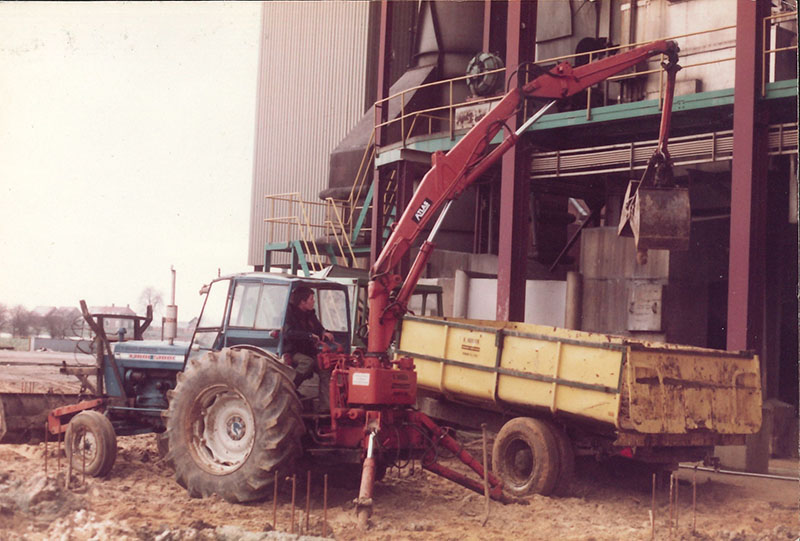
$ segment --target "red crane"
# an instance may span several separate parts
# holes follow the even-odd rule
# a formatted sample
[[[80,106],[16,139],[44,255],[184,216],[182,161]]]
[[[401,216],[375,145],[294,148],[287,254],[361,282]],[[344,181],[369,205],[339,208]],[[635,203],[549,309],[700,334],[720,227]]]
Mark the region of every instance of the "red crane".
[[[669,61],[664,65],[668,75],[666,96],[662,114],[660,142],[652,163],[654,168],[657,164],[668,165],[669,157],[666,147],[670,121],[679,47],[675,41],[658,41],[575,68],[565,61],[521,87],[511,89],[483,119],[470,129],[456,145],[446,153],[438,151],[433,154],[431,168],[424,177],[370,271],[368,356],[384,359],[392,338],[396,322],[406,311],[408,301],[434,247],[433,240],[450,203],[516,144],[522,134],[559,100],[570,97],[655,55],[665,55]],[[525,98],[552,98],[551,102],[541,108],[516,131],[507,133],[500,144],[490,150],[491,141],[503,128],[507,119],[517,114]],[[398,264],[431,219],[442,207],[445,207],[427,240],[423,243],[406,279],[395,272]],[[392,298],[391,292],[399,285],[400,291]]]
[[[667,56],[668,85],[667,100],[662,113],[662,142],[656,152],[661,156],[653,161],[653,169],[669,167],[666,142],[677,63],[678,45],[674,42],[661,40],[578,67],[563,62],[523,86],[511,89],[448,153],[433,153],[431,168],[424,177],[370,271],[368,339],[367,351],[324,353],[319,356],[324,367],[332,368],[330,445],[338,447],[361,446],[365,453],[359,497],[356,501],[360,524],[365,525],[371,509],[377,456],[381,450],[393,449],[421,457],[424,467],[475,491],[482,492],[484,485],[438,463],[425,446],[434,440],[451,451],[481,477],[484,473],[483,466],[473,458],[443,429],[423,413],[412,409],[416,399],[416,372],[411,358],[389,359],[388,351],[398,321],[407,310],[407,304],[434,247],[433,239],[451,202],[509,150],[529,127],[556,103],[656,55]],[[540,109],[515,132],[508,131],[498,145],[491,149],[492,140],[504,127],[507,120],[518,113],[525,98],[549,98],[553,100]],[[401,276],[396,267],[438,211],[442,211],[427,240],[423,242],[407,276]],[[503,499],[503,481],[488,473],[489,493],[493,498]]]

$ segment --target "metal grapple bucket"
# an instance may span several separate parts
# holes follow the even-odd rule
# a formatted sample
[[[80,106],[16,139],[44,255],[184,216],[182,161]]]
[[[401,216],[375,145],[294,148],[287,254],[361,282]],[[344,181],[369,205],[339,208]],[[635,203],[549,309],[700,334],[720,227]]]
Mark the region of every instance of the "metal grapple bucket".
[[[639,186],[640,181],[633,180],[629,183],[625,196],[618,234],[633,236],[638,251],[644,251],[649,249],[688,250],[691,223],[690,201],[688,188],[672,186],[671,187]]]

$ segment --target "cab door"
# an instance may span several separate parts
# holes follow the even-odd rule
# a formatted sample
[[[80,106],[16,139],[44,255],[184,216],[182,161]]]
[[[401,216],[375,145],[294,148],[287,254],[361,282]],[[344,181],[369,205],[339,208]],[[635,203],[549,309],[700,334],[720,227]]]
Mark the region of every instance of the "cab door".
[[[224,339],[224,348],[239,345],[249,345],[258,347],[274,353],[278,353],[279,333],[283,324],[289,289],[288,284],[243,280],[236,282],[233,292],[229,317]]]

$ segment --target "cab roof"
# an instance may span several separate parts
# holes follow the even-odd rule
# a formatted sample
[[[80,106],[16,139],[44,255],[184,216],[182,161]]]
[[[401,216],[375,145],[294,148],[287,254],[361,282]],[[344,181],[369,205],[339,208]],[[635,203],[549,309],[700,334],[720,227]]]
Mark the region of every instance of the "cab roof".
[[[324,279],[316,278],[295,276],[282,273],[260,272],[242,272],[221,276],[211,281],[214,282],[231,279],[236,280],[251,280],[269,283],[280,283],[287,284],[300,283],[308,285],[312,287],[318,287],[322,286],[337,289],[344,288],[341,284]]]

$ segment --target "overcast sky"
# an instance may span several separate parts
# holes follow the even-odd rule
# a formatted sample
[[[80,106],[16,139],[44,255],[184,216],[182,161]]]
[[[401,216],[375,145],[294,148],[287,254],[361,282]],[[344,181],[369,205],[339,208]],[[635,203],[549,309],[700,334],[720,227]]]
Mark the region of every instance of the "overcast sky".
[[[11,3],[0,3],[0,231],[0,302],[10,308],[20,303],[30,309],[40,305],[77,306],[80,298],[92,305],[130,305],[139,312],[139,295],[148,286],[158,288],[169,302],[172,264],[177,270],[177,299],[180,320],[188,320],[200,311],[199,287],[217,274],[246,270],[260,21],[260,3]]]

